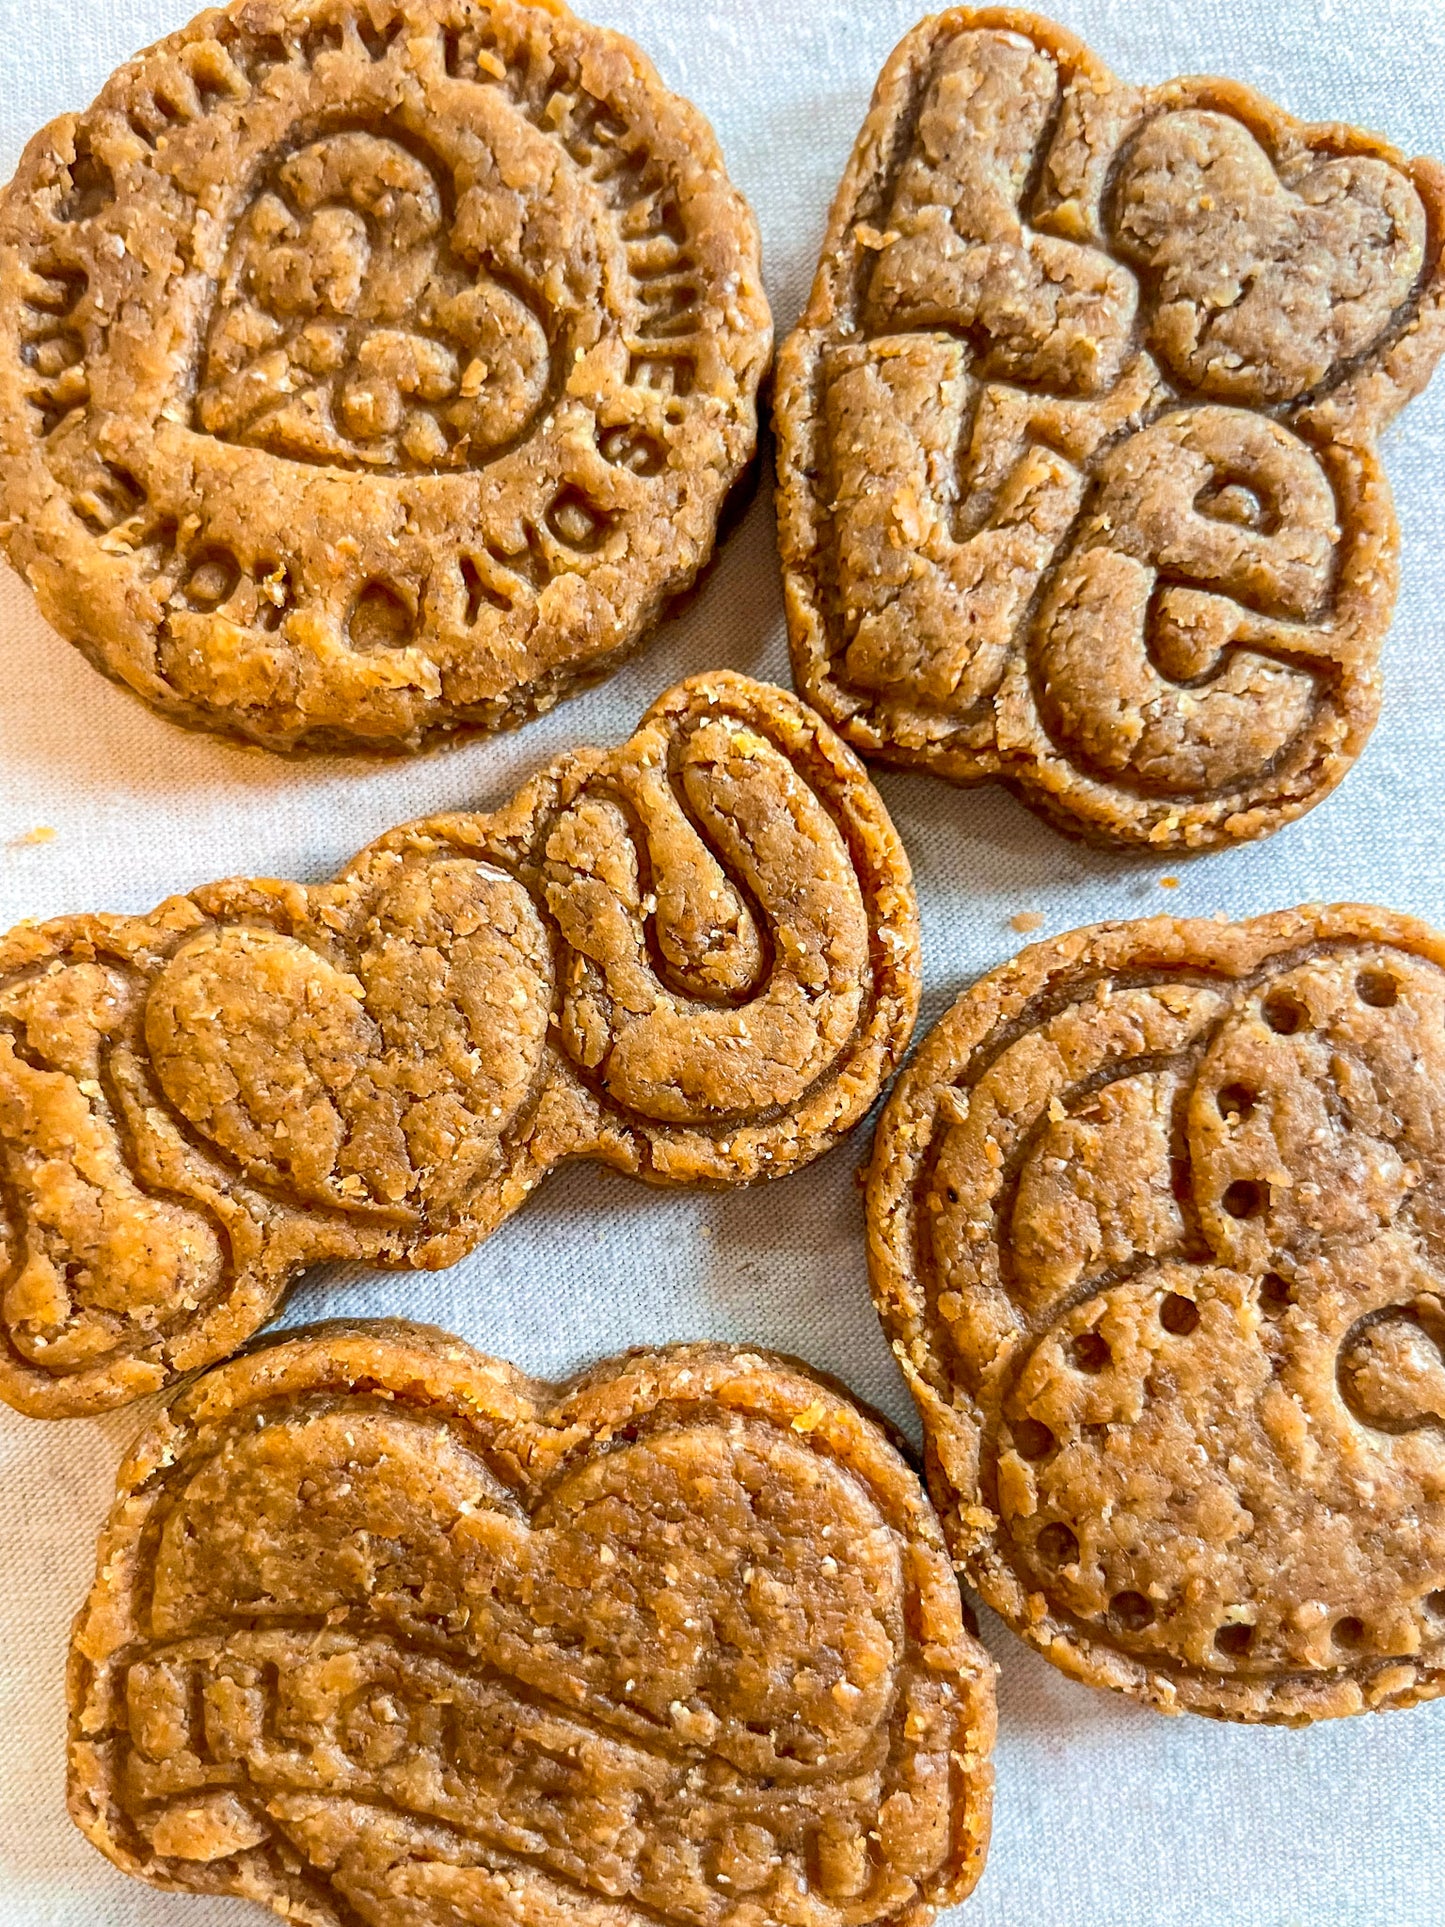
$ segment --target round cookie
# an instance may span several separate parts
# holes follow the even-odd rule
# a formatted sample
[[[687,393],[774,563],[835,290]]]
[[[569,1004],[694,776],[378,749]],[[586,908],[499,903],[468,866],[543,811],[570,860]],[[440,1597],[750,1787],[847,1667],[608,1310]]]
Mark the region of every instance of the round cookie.
[[[668,91],[637,48],[553,5],[514,0],[231,0],[118,70],[87,114],[61,118],[34,137],[0,206],[0,495],[5,546],[51,622],[105,672],[174,720],[285,748],[414,748],[436,732],[514,724],[616,665],[710,557],[722,502],[755,451],[757,389],[772,349],[755,224],[701,115]]]
[[[921,22],[888,60],[834,204],[807,312],[779,355],[776,397],[780,539],[795,678],[802,693],[863,753],[968,784],[1002,780],[1059,829],[1098,843],[1200,850],[1265,835],[1320,802],[1358,758],[1379,711],[1379,654],[1395,597],[1398,537],[1377,445],[1381,428],[1425,385],[1445,345],[1445,170],[1336,123],[1308,127],[1234,81],[1197,78],[1131,88],[1061,28],[1012,8],[956,9]]]
[[[929,1481],[959,1568],[1014,1630],[1069,1675],[1169,1710],[1295,1725],[1445,1693],[1445,939],[1409,918],[1365,906],[1308,907],[1235,924],[1163,918],[1087,929],[1032,947],[968,991],[930,1034],[895,1089],[878,1131],[868,1187],[870,1267],[877,1308],[924,1417]]]
[[[223,1366],[182,1392],[130,1452],[71,1649],[69,1796],[75,1822],[123,1870],[167,1889],[246,1896],[311,1927],[443,1927],[466,1919],[506,1927],[923,1927],[977,1881],[988,1845],[994,1667],[968,1629],[941,1533],[917,1479],[885,1431],[838,1386],[791,1362],[724,1345],[683,1346],[611,1360],[564,1387],[545,1386],[437,1331],[391,1323],[316,1329]]]

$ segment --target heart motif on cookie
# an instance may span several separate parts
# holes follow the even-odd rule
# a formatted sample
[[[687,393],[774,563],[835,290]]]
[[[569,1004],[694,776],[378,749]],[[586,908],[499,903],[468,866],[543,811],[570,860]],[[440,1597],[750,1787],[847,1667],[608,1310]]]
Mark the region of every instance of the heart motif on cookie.
[[[440,732],[513,726],[622,660],[712,554],[721,506],[751,460],[772,336],[753,220],[705,123],[629,42],[560,8],[513,0],[238,0],[169,35],[116,72],[91,108],[37,133],[5,198],[10,236],[0,247],[16,295],[0,315],[0,470],[6,550],[54,624],[108,673],[175,720],[278,748],[414,750]]]
[[[304,461],[379,470],[456,468],[489,461],[502,446],[523,435],[546,395],[551,363],[547,336],[528,302],[479,263],[455,253],[457,229],[444,165],[383,132],[357,129],[330,134],[288,155],[268,175],[237,223],[208,329],[202,381],[195,403],[197,424],[212,434]]]
[[[9,1350],[0,1354],[0,1395],[33,1412],[61,1416],[121,1402],[231,1350],[263,1324],[298,1271],[326,1258],[429,1267],[452,1265],[498,1226],[556,1164],[589,1156],[657,1183],[740,1184],[798,1169],[862,1119],[906,1045],[918,1003],[916,918],[905,853],[861,767],[801,703],[748,679],[720,673],[665,694],[626,745],[564,756],[497,812],[430,819],[384,836],[328,886],[236,879],[196,890],[144,918],[76,918],[13,933],[0,948],[0,1307]]]
[[[1042,944],[964,998],[929,1039],[881,1126],[870,1191],[880,1309],[910,1364],[955,1551],[993,1606],[1066,1669],[1160,1704],[1242,1719],[1307,1720],[1445,1692],[1445,943],[1408,919],[1345,909],[1289,913],[1236,927],[1146,922]]]
[[[715,1345],[636,1355],[595,1369],[573,1389],[542,1386],[434,1331],[385,1326],[322,1329],[233,1362],[181,1397],[131,1455],[72,1650],[71,1813],[97,1845],[127,1871],[169,1887],[248,1895],[295,1921],[587,1923],[600,1927],[747,1927],[764,1919],[846,1927],[926,1917],[973,1886],[987,1842],[992,1667],[967,1631],[938,1525],[902,1457],[849,1399],[796,1366]]]
[[[334,1208],[444,1208],[490,1174],[500,1159],[500,1143],[539,1074],[552,1000],[552,962],[548,935],[528,892],[510,876],[479,863],[454,860],[418,866],[380,883],[357,941],[340,962],[325,956],[326,912],[353,923],[355,906],[345,890],[307,892],[303,923],[310,941],[263,925],[214,923],[175,953],[148,992],[144,1038],[160,1087],[182,1117],[253,1179],[288,1197]]]
[[[1139,267],[1152,299],[1148,344],[1184,389],[1216,399],[1256,406],[1295,403],[1381,339],[1414,291],[1427,255],[1427,216],[1419,192],[1399,167],[1367,153],[1325,158],[1296,154],[1288,183],[1249,127],[1231,115],[1206,109],[1184,109],[1152,118],[1128,151],[1113,189],[1110,232],[1127,259]]]
[[[1065,31],[1034,15],[957,7],[919,24],[890,57],[837,201],[807,312],[779,358],[780,527],[797,686],[865,753],[969,783],[1003,780],[1060,828],[1098,842],[1199,849],[1264,835],[1314,805],[1349,769],[1374,723],[1397,545],[1376,445],[1382,425],[1426,383],[1445,345],[1445,173],[1349,128],[1303,125],[1243,86],[1208,78],[1129,88]],[[1281,593],[1277,558],[1310,564],[1310,594]]]

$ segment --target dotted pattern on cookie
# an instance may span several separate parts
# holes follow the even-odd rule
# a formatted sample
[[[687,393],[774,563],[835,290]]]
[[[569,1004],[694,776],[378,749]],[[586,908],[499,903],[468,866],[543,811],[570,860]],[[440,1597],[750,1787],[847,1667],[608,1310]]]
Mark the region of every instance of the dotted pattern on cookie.
[[[866,755],[928,769],[959,783],[1003,780],[1059,828],[1097,842],[1198,850],[1264,835],[1318,803],[1358,757],[1379,710],[1379,653],[1395,597],[1397,534],[1376,444],[1381,427],[1426,383],[1445,344],[1445,170],[1341,125],[1307,127],[1230,80],[1192,78],[1149,89],[1126,87],[1070,36],[1041,18],[1005,7],[944,12],[915,28],[887,63],[834,206],[808,310],[778,359],[779,517],[797,687]]]
[[[1160,1706],[1249,1721],[1303,1723],[1445,1692],[1445,1162],[1445,940],[1406,917],[1346,906],[1275,914],[1235,926],[1161,918],[1083,931],[1033,947],[965,995],[932,1033],[899,1083],[879,1129],[869,1184],[870,1261],[877,1306],[925,1419],[931,1485],[960,1567],[1012,1628],[1068,1673]]]

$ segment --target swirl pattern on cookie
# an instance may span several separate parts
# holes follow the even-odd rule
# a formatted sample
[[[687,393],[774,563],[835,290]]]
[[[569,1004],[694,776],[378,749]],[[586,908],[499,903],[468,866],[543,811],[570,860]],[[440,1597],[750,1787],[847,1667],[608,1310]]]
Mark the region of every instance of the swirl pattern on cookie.
[[[319,1329],[218,1368],[178,1397],[130,1453],[71,1650],[70,1812],[98,1848],[127,1872],[171,1889],[246,1896],[316,1927],[450,1927],[464,1919],[507,1927],[754,1927],[764,1921],[820,1927],[921,1926],[976,1882],[988,1844],[994,1668],[968,1630],[938,1524],[913,1473],[877,1422],[806,1368],[727,1346],[682,1346],[607,1362],[567,1387],[544,1386],[436,1331],[384,1324]]]
[[[1020,10],[958,8],[920,23],[889,59],[836,200],[808,310],[778,359],[779,520],[797,687],[863,753],[967,783],[1003,780],[1059,828],[1094,841],[1194,850],[1263,836],[1319,802],[1358,757],[1379,710],[1379,653],[1394,602],[1398,537],[1376,445],[1382,426],[1425,385],[1445,345],[1445,170],[1350,128],[1302,125],[1244,86],[1216,78],[1127,87],[1063,30]]]
[[[98,667],[175,720],[278,747],[412,747],[440,731],[515,723],[610,668],[696,575],[712,551],[719,511],[756,445],[756,391],[772,350],[755,227],[704,121],[626,40],[531,0],[235,0],[153,47],[113,77],[87,114],[64,117],[34,137],[0,206],[0,423],[7,550],[48,616]]]
[[[968,992],[934,1030],[897,1087],[879,1130],[869,1185],[870,1258],[876,1303],[925,1419],[931,1484],[957,1561],[1011,1627],[1071,1675],[1174,1709],[1248,1721],[1299,1723],[1438,1696],[1445,1679],[1445,940],[1413,920],[1365,906],[1283,912],[1236,925],[1160,918],[1081,931],[1031,948]]]
[[[628,744],[563,756],[496,813],[434,817],[383,836],[327,886],[233,879],[171,899],[148,917],[76,917],[15,930],[0,947],[0,1396],[37,1415],[62,1416],[120,1403],[229,1352],[264,1322],[301,1268],[330,1258],[433,1268],[450,1265],[488,1235],[560,1161],[588,1156],[656,1183],[734,1184],[786,1173],[813,1159],[866,1114],[908,1042],[918,1004],[918,931],[907,856],[854,755],[794,697],[723,672],[686,683],[658,700]]]

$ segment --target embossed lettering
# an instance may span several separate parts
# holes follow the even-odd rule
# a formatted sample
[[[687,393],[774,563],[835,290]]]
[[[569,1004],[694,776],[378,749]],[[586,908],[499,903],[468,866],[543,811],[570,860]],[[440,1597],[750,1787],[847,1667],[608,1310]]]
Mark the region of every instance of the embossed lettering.
[[[862,1412],[805,1369],[716,1347],[684,1347],[601,1366],[568,1398],[464,1347],[398,1327],[363,1338],[302,1336],[267,1352],[269,1396],[242,1362],[205,1380],[208,1402],[173,1409],[174,1454],[118,1508],[71,1662],[87,1714],[72,1736],[72,1792],[78,1821],[104,1846],[125,1832],[131,1868],[287,1906],[301,1868],[310,1894],[379,1915],[403,1894],[417,1926],[462,1918],[511,1923],[544,1904],[557,1920],[621,1927],[782,1917],[802,1904],[813,1927],[870,1927],[961,1898],[983,1864],[992,1706],[987,1660],[964,1629],[958,1591],[913,1476]]]
[[[1130,90],[1049,27],[958,26],[924,22],[897,53],[856,154],[848,204],[837,207],[809,314],[783,353],[779,386],[784,544],[798,685],[859,745],[966,783],[1002,777],[1044,813],[1096,839],[1194,849],[1264,834],[1322,798],[1362,748],[1379,702],[1373,666],[1385,628],[1394,539],[1367,507],[1382,484],[1373,437],[1414,386],[1387,372],[1403,314],[1435,307],[1445,262],[1428,235],[1445,214],[1433,176],[1387,158],[1370,138],[1327,126],[1266,135],[1274,108],[1250,110],[1209,80]],[[1268,578],[1291,544],[1310,556],[1310,594],[1278,604]],[[1215,567],[1229,548],[1256,559],[1258,575]],[[1261,464],[1276,472],[1255,510],[1249,501]]]
[[[50,1174],[40,1190],[12,1182],[22,1252],[44,1226],[48,1268],[11,1276],[2,1308],[24,1366],[0,1364],[0,1394],[40,1411],[82,1410],[121,1401],[256,1328],[299,1267],[327,1256],[450,1264],[512,1211],[553,1162],[598,1153],[666,1181],[738,1182],[804,1163],[865,1111],[903,1046],[916,1006],[913,913],[903,860],[873,791],[834,760],[808,712],[778,691],[724,676],[664,696],[629,745],[564,761],[496,817],[442,818],[383,839],[332,886],[232,881],[172,901],[157,917],[19,931],[0,953],[0,1007],[25,1055],[11,1109],[0,1056],[0,1157],[12,1174],[40,1161]],[[470,624],[607,542],[611,518],[577,486],[566,486],[522,556],[473,555],[456,582]],[[212,542],[187,553],[169,607],[169,638],[183,650],[190,624],[217,617],[244,628],[285,607],[286,582]],[[376,576],[357,595],[347,631],[352,650],[384,653],[405,647],[417,616],[411,588]],[[68,1176],[56,1162],[64,1139],[81,1161]],[[548,1116],[542,1152],[532,1131],[540,1108]]]

